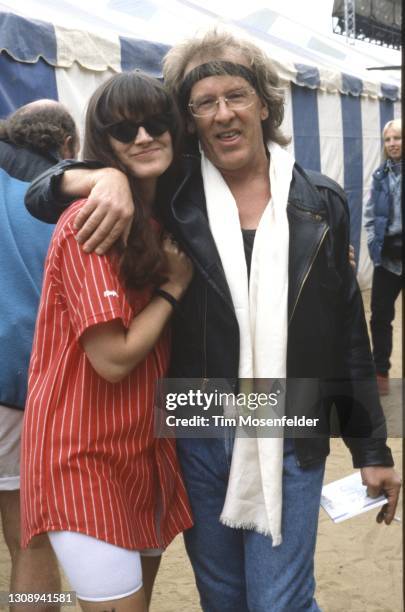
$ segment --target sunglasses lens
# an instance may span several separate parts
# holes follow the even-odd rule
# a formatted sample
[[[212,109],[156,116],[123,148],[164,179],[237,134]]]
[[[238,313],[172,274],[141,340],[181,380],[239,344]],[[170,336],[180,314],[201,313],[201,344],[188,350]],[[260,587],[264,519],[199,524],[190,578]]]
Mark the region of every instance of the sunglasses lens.
[[[142,122],[134,123],[127,120],[108,126],[107,130],[110,136],[123,143],[127,144],[135,140],[138,133],[139,128],[143,127],[150,136],[155,137],[162,135],[165,132],[170,129],[172,122],[172,118],[170,113],[163,113],[149,118],[145,118]]]
[[[128,143],[135,139],[138,132],[138,125],[131,123],[128,121],[122,121],[122,122],[112,125],[108,127],[108,133],[115,139],[123,143]]]
[[[151,136],[160,136],[170,128],[172,124],[172,120],[170,115],[167,113],[154,116],[146,120],[141,124],[145,129]]]

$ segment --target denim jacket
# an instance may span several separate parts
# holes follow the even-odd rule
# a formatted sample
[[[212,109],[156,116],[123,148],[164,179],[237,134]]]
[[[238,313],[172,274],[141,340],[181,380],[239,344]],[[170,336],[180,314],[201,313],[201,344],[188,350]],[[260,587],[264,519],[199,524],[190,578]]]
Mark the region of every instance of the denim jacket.
[[[390,171],[391,164],[390,160],[387,160],[373,173],[371,194],[365,209],[364,220],[364,226],[367,233],[367,242],[370,256],[375,266],[382,265],[394,273],[401,274],[400,262],[393,262],[382,255],[383,242],[386,235],[394,232],[389,231],[389,226],[398,226],[398,231],[395,233],[401,233],[402,227],[401,219],[391,219],[393,212],[393,195],[390,183]]]

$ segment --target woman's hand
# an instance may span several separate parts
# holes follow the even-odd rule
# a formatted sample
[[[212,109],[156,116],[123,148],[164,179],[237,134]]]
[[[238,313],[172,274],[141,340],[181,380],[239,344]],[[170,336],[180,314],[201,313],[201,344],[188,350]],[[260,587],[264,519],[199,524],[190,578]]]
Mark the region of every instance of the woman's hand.
[[[180,248],[171,236],[165,236],[163,240],[163,250],[166,255],[167,261],[167,272],[168,280],[160,287],[166,291],[167,291],[177,299],[180,299],[186,290],[193,276],[193,264],[189,258]]]
[[[117,383],[130,373],[132,369],[138,365],[154,347],[165,327],[173,314],[173,307],[168,301],[158,296],[154,296],[150,303],[134,318],[127,330],[121,320],[117,319],[101,324],[92,326],[86,330],[81,337],[81,344],[94,369],[104,378],[111,383]],[[190,283],[193,273],[193,266],[190,260],[170,237],[165,237],[163,241],[163,249],[167,258],[167,273],[168,279],[160,288],[168,292],[177,300],[181,298]]]
[[[87,252],[95,251],[99,255],[103,254],[122,236],[127,234],[131,225],[134,212],[134,205],[128,180],[124,173],[112,168],[105,168],[98,170],[92,171],[93,186],[86,204],[81,209],[75,218],[75,227],[79,230],[76,237],[78,242],[83,245],[83,249]]]

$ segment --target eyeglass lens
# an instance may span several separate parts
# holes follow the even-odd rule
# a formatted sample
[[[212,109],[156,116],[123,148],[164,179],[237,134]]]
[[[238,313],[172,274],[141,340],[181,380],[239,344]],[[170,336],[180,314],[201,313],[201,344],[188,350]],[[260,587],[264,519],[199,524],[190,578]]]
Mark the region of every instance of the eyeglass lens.
[[[252,103],[252,99],[255,92],[253,89],[241,89],[230,92],[223,96],[219,96],[218,98],[208,97],[196,100],[188,105],[190,107],[193,114],[203,116],[213,114],[217,111],[221,100],[222,99],[230,109],[242,109],[247,107]]]

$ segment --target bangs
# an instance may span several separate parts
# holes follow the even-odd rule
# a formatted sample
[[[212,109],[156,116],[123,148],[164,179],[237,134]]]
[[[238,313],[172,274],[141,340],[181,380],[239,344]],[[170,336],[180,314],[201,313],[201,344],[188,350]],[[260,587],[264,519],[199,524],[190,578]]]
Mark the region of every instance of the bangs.
[[[100,127],[120,122],[124,120],[129,120],[135,122],[139,122],[149,116],[162,113],[167,112],[172,110],[172,103],[169,96],[160,82],[155,79],[139,73],[134,72],[132,73],[123,73],[115,77],[109,88],[105,89],[105,94],[100,100],[97,115],[97,119]]]
[[[133,123],[141,123],[155,115],[167,115],[170,122],[168,129],[172,137],[173,147],[177,155],[180,150],[183,133],[182,124],[175,101],[165,89],[163,83],[139,71],[121,73],[112,77],[103,83],[94,93],[91,97],[87,109],[86,116],[83,155],[85,159],[96,160],[107,166],[120,167],[110,143],[107,128],[124,121],[129,121]]]

